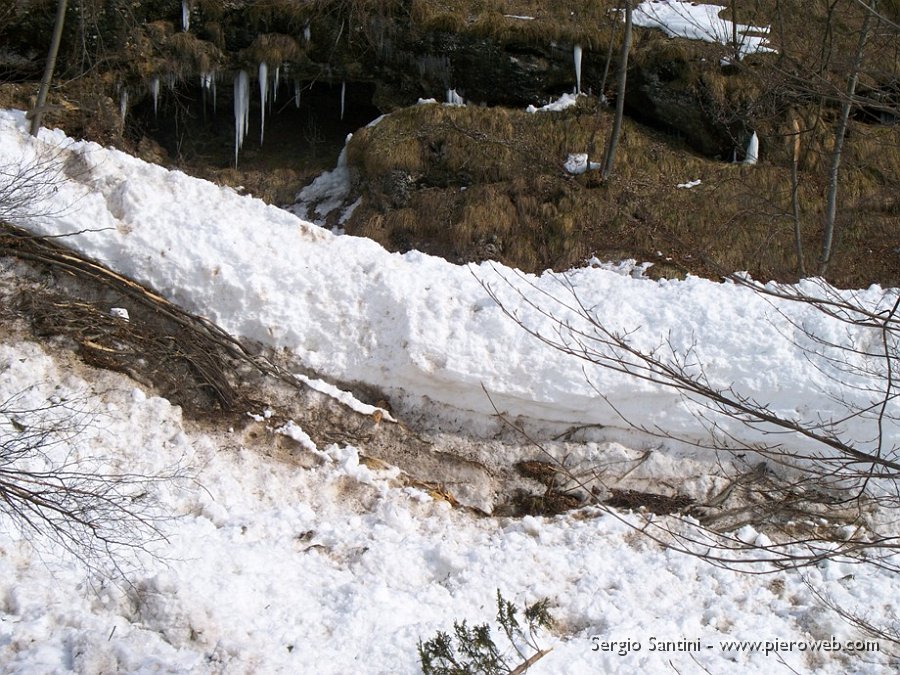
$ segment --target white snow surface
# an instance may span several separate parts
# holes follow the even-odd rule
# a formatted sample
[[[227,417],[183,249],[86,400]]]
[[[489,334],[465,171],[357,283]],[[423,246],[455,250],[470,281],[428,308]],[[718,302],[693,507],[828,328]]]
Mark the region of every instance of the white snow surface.
[[[706,4],[676,0],[648,0],[638,5],[634,10],[632,19],[635,26],[660,29],[670,36],[731,45],[733,40],[734,23],[719,16],[726,8],[720,5]],[[737,24],[739,47],[738,53],[741,57],[751,54],[777,51],[770,46],[766,37],[770,31],[769,27]]]
[[[25,391],[27,404],[81,400],[100,410],[98,419],[70,444],[70,461],[114,457],[110,470],[149,474],[176,463],[190,470],[194,480],[157,484],[151,492],[171,518],[162,525],[169,542],[153,546],[123,586],[101,571],[89,579],[79,562],[56,548],[36,549],[0,514],[0,673],[230,673],[413,674],[419,672],[415,644],[452,628],[453,619],[477,623],[494,620],[496,590],[519,605],[549,597],[558,628],[538,636],[541,646],[554,648],[530,670],[534,675],[663,672],[672,664],[682,672],[694,672],[695,659],[709,671],[768,675],[781,658],[797,672],[844,673],[890,672],[885,654],[738,651],[721,643],[731,640],[860,640],[862,636],[818,605],[797,574],[739,575],[651,545],[626,525],[633,518],[587,513],[581,518],[476,519],[418,491],[395,485],[396,470],[374,471],[362,464],[355,448],[332,446],[319,451],[325,462],[306,471],[244,448],[229,434],[205,434],[182,421],[180,409],[135,387],[122,376],[97,371],[88,380],[60,363],[41,346],[29,341],[0,343],[0,401]],[[898,581],[873,568],[828,564],[807,571],[808,582],[847,608],[881,620],[896,596]],[[650,641],[700,640],[704,647],[696,653],[653,653]],[[640,643],[642,649],[593,651],[600,641]],[[277,430],[311,446],[304,432],[291,422]]]
[[[696,409],[669,391],[575,359],[528,337],[495,303],[481,283],[489,283],[527,325],[552,336],[556,327],[540,310],[526,306],[514,288],[543,303],[549,295],[567,300],[562,286],[569,283],[595,318],[610,330],[629,332],[632,345],[648,349],[666,346],[692,355],[715,386],[732,387],[791,418],[814,420],[840,412],[836,398],[867,403],[866,392],[852,389],[850,376],[828,364],[811,364],[803,350],[812,346],[804,328],[835,344],[876,344],[879,336],[864,328],[852,328],[802,304],[776,303],[740,286],[690,277],[682,281],[635,279],[597,268],[576,269],[564,274],[526,275],[488,263],[461,267],[418,252],[391,254],[369,239],[334,235],[263,202],[91,143],[70,141],[59,131],[43,130],[36,141],[25,132],[22,112],[0,112],[0,165],[58,156],[71,170],[23,222],[40,234],[72,233],[66,243],[149,286],[187,309],[210,318],[235,336],[290,350],[300,361],[327,377],[374,385],[412,406],[428,402],[449,408],[464,427],[494,413],[486,389],[499,409],[548,427],[575,424],[625,425],[617,414],[598,399],[598,390],[626,416],[685,435],[705,436],[695,417]],[[854,293],[859,302],[882,307],[897,294],[875,286]],[[724,429],[747,441],[770,440],[764,432],[725,423]],[[861,442],[869,442],[871,429],[858,429]],[[569,316],[565,307],[549,305],[562,318]],[[846,423],[852,437],[856,422]]]
[[[91,584],[78,561],[54,548],[37,551],[0,515],[0,673],[417,673],[416,643],[464,618],[471,624],[493,620],[496,590],[519,605],[547,596],[558,627],[538,637],[542,647],[554,648],[528,672],[542,674],[699,672],[769,674],[786,664],[786,672],[855,673],[893,672],[884,653],[734,650],[722,647],[725,640],[853,640],[865,637],[821,607],[799,575],[742,576],[652,545],[628,526],[633,517],[586,513],[550,518],[476,518],[393,481],[398,472],[369,469],[352,446],[319,447],[292,421],[277,429],[328,460],[308,471],[243,448],[234,435],[183,422],[179,409],[116,374],[78,370],[31,341],[0,341],[0,402],[21,394],[28,403],[81,399],[103,414],[69,448],[73,460],[110,457],[110,470],[149,474],[177,463],[189,468],[195,480],[154,485],[151,492],[172,518],[164,527],[169,543],[156,545],[124,587],[98,571]],[[420,253],[390,254],[371,241],[337,236],[252,198],[47,130],[32,140],[19,112],[0,112],[0,166],[42,159],[64,171],[44,203],[18,215],[17,221],[40,233],[73,233],[66,242],[241,336],[288,349],[325,376],[358,380],[450,406],[471,423],[490,409],[482,384],[501,408],[548,423],[616,422],[574,361],[528,338],[495,304],[478,280],[529,282],[533,294],[558,293],[561,279],[571,282],[599,318],[613,327],[636,330],[635,343],[693,345],[714,380],[739,385],[777,406],[815,415],[830,409],[832,393],[851,394],[803,359],[793,321],[815,327],[830,339],[846,339],[846,328],[801,307],[775,307],[744,288],[696,279],[662,283],[596,267],[534,277],[487,265],[459,267]],[[843,607],[877,623],[891,620],[900,583],[878,568],[827,563],[807,570],[805,581]],[[593,385],[630,413],[691,430],[694,419],[674,395],[606,371],[588,370]],[[701,640],[696,653],[650,651],[653,641]],[[539,322],[542,314],[519,303],[523,320]],[[881,290],[859,291],[862,301],[880,302]],[[748,526],[740,536],[761,537]]]

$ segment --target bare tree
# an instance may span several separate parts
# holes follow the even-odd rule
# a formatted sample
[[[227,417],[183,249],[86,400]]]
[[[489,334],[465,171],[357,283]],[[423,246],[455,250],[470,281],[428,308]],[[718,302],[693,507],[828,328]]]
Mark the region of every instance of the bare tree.
[[[896,378],[900,368],[900,290],[865,293],[838,291],[820,279],[797,286],[758,283],[742,275],[732,275],[730,282],[759,294],[771,307],[786,340],[793,342],[815,368],[835,380],[834,409],[802,415],[765,403],[766,392],[749,391],[734,384],[717,384],[696,345],[678,346],[665,339],[654,347],[639,339],[642,328],[611,329],[595,304],[564,275],[554,275],[555,291],[523,274],[498,272],[480,278],[487,291],[511,319],[534,338],[582,363],[588,383],[595,368],[609,369],[673,392],[694,415],[698,434],[628,416],[600,386],[592,384],[599,406],[607,405],[629,426],[649,437],[706,450],[715,470],[727,483],[699,500],[652,495],[661,505],[629,516],[612,507],[629,505],[628,490],[611,491],[616,500],[604,497],[647,459],[646,454],[629,467],[592,460],[589,467],[569,465],[495,407],[502,420],[530,440],[561,478],[547,489],[578,495],[663,546],[723,568],[756,574],[784,570],[798,570],[830,561],[874,566],[900,574],[900,531],[888,515],[900,507],[900,389]],[[835,611],[853,626],[900,650],[900,636],[896,624],[875,622],[846,605]],[[825,607],[834,607],[834,601],[822,596]]]
[[[17,222],[43,213],[47,210],[42,204],[44,199],[58,189],[64,178],[63,164],[60,160],[61,152],[54,150],[46,150],[27,161],[14,162],[7,164],[0,164],[0,222]]]
[[[154,475],[108,470],[112,459],[86,451],[83,436],[98,423],[102,413],[91,408],[86,397],[37,399],[33,392],[25,391],[0,402],[0,509],[24,535],[40,544],[50,543],[69,551],[93,571],[110,566],[127,580],[126,556],[136,551],[147,552],[152,545],[165,539],[161,526],[166,517],[155,497],[156,485],[183,477],[183,469],[176,466]]]
[[[732,280],[764,296],[785,324],[806,335],[802,348],[815,367],[832,376],[851,393],[835,401],[841,410],[828,416],[787,414],[764,402],[762,393],[715,383],[694,347],[679,347],[666,340],[654,348],[638,347],[636,330],[613,330],[564,274],[555,276],[559,288],[553,293],[524,276],[497,275],[482,282],[506,314],[534,338],[586,364],[585,374],[589,381],[592,367],[609,369],[677,393],[705,431],[705,439],[626,417],[597,385],[598,403],[605,402],[631,426],[653,436],[674,440],[742,459],[738,464],[765,481],[770,497],[768,516],[785,507],[785,499],[813,501],[811,494],[822,498],[816,507],[824,512],[853,509],[861,529],[838,544],[819,538],[789,538],[747,558],[754,563],[764,559],[779,566],[801,566],[829,557],[873,561],[900,571],[900,535],[881,532],[863,516],[869,506],[892,508],[900,507],[900,398],[895,376],[900,368],[900,292],[886,289],[877,301],[832,288],[823,282],[802,287],[762,285],[737,275]],[[798,302],[830,320],[854,329],[842,343],[802,324],[787,310]],[[523,310],[537,313],[541,325],[524,318]],[[741,563],[730,555],[722,557],[735,567]],[[735,423],[750,433],[736,434]],[[795,548],[800,542],[806,550],[801,554]],[[754,550],[741,542],[742,550]],[[747,457],[758,457],[755,465]]]

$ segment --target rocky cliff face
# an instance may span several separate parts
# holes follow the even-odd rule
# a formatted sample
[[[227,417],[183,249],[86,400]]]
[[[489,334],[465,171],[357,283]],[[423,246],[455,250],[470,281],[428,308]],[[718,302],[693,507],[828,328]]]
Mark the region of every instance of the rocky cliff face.
[[[260,63],[266,62],[271,76],[277,68],[284,81],[365,83],[374,86],[372,103],[385,113],[425,98],[443,99],[451,88],[468,101],[484,105],[520,107],[549,100],[574,87],[573,49],[580,35],[574,30],[544,37],[523,18],[500,17],[505,23],[493,27],[461,21],[451,27],[444,16],[427,20],[413,10],[423,2],[280,2],[173,0],[118,2],[71,2],[61,63],[65,76],[74,77],[86,66],[98,65],[111,98],[127,87],[131,106],[149,98],[156,79],[173,88],[198,83],[203,76],[216,75],[221,99],[230,99],[233,73],[244,68],[254,77]],[[628,111],[640,120],[680,136],[703,155],[718,156],[730,149],[733,134],[718,110],[731,104],[669,75],[699,63],[697,50],[658,57],[658,46],[666,40],[660,35],[638,41],[632,63]],[[6,9],[7,23],[1,34],[8,47],[0,55],[0,71],[7,80],[37,79],[53,20],[54,2],[24,2]],[[600,37],[611,28],[608,21],[596,26],[578,25],[581,30],[594,31],[595,48],[584,48],[582,89],[599,95],[608,56]]]

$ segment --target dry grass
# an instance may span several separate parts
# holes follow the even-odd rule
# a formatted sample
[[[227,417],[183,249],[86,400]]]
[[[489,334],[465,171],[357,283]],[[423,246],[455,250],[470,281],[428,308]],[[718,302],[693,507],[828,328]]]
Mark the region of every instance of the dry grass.
[[[275,65],[287,62],[298,62],[304,55],[304,49],[297,40],[287,35],[274,33],[257,35],[252,44],[241,53],[242,59],[255,64],[264,62]]]
[[[414,27],[421,31],[465,32],[498,40],[504,43],[515,42],[544,45],[551,41],[579,43],[589,49],[598,49],[607,43],[612,27],[610,11],[617,4],[612,0],[573,0],[569,2],[539,2],[531,0],[413,0],[410,7],[410,16]],[[530,16],[533,20],[521,20],[515,16]]]

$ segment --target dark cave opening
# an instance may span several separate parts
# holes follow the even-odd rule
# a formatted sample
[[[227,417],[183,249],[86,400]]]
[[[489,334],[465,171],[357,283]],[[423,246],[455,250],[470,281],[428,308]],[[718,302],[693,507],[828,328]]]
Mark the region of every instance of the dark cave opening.
[[[260,142],[261,116],[259,82],[250,81],[250,114],[249,129],[238,158],[238,171],[285,169],[322,171],[333,167],[348,135],[382,114],[371,102],[376,87],[371,83],[310,81],[299,83],[299,107],[296,103],[294,82],[281,80],[277,92],[270,81],[263,142]],[[235,120],[231,77],[218,82],[214,108],[212,91],[197,85],[161,86],[156,109],[150,92],[130,109],[125,133],[132,143],[138,144],[148,138],[163,148],[169,163],[185,168],[198,167],[214,170],[234,167]],[[342,118],[342,91],[346,85]]]

